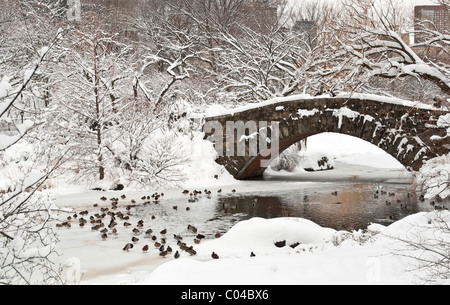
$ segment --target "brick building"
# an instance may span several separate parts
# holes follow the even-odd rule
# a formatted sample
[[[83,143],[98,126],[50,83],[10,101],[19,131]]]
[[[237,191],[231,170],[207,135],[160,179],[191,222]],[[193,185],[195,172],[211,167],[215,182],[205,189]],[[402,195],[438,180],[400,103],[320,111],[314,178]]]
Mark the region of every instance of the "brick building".
[[[443,33],[450,33],[450,12],[449,8],[442,5],[425,5],[423,6],[416,6],[414,14],[415,18],[415,30],[418,31],[425,29],[436,31]],[[419,43],[425,40],[427,37],[423,34],[417,34],[415,38],[415,42]]]

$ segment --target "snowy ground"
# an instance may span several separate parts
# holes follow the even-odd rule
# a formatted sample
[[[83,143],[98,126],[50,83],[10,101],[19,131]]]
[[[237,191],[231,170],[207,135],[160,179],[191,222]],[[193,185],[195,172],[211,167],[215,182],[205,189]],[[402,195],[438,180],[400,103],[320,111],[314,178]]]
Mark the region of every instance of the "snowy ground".
[[[179,259],[174,259],[173,253],[179,249],[171,235],[166,237],[174,251],[165,258],[158,256],[159,252],[145,236],[137,235],[142,240],[129,252],[123,251],[125,236],[129,237],[131,229],[121,228],[116,236],[101,240],[99,232],[91,232],[91,228],[81,228],[74,226],[70,229],[58,229],[61,241],[59,247],[61,264],[66,264],[65,275],[68,281],[83,284],[147,284],[151,285],[182,284],[344,284],[419,284],[422,273],[410,271],[416,269],[415,260],[396,254],[405,247],[394,237],[428,238],[437,232],[422,229],[432,227],[438,215],[449,225],[450,215],[447,211],[413,214],[386,227],[376,224],[371,225],[366,232],[340,232],[319,226],[305,219],[291,218],[262,219],[256,218],[240,222],[219,238],[208,237],[198,245],[193,244],[193,233],[183,240],[189,245],[194,245],[197,255],[191,256],[183,252]],[[407,175],[399,163],[369,144],[350,138],[324,134],[308,140],[309,151],[332,150],[338,161],[365,167],[370,166],[375,174],[386,172],[395,175]],[[100,206],[107,205],[99,201],[100,194],[108,198],[125,194],[128,199],[120,200],[119,209],[124,209],[130,198],[139,198],[149,192],[137,191],[100,193],[91,191],[60,188],[58,194],[54,195],[55,203],[62,208],[69,208],[71,212],[85,210],[93,211],[93,203],[99,202]],[[235,181],[226,178],[206,187],[204,181],[193,179],[186,184],[187,188],[208,187],[215,194],[220,187],[227,195],[235,188],[241,191],[252,192],[268,187],[268,183],[262,184]],[[164,193],[164,199],[184,198],[179,190],[156,190]],[[183,216],[185,221],[201,220],[209,216],[194,212],[191,216]],[[148,253],[143,253],[141,249],[146,242],[152,246]],[[159,240],[164,235],[159,233],[162,227],[152,227]],[[282,189],[287,184],[274,183],[269,187]],[[212,251],[219,255],[220,259],[211,259]],[[283,241],[287,244],[283,247],[278,247],[274,244]],[[135,224],[138,219],[135,214],[129,221]],[[180,204],[178,211],[185,209],[186,204]],[[338,173],[331,172],[320,173],[325,176]],[[412,254],[409,250],[401,253]],[[324,148],[323,143],[331,146]],[[444,236],[448,243],[449,236]],[[256,255],[250,258],[252,252]]]

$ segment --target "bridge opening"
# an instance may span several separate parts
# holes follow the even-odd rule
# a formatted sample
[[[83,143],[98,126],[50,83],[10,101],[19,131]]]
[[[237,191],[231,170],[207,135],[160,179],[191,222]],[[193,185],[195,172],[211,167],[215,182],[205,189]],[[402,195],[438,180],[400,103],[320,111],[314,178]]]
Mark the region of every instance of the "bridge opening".
[[[329,164],[333,164],[331,158],[335,159],[342,163],[346,163],[383,169],[405,169],[405,166],[392,156],[380,148],[373,144],[357,137],[338,133],[324,132],[308,136],[303,135],[290,138],[280,141],[280,155],[271,162],[271,172],[290,167],[293,171],[296,164],[287,164],[290,162],[300,162],[296,165],[307,170],[311,169],[311,162],[319,162],[319,166],[322,170],[327,168],[327,164],[320,166],[324,159],[329,159]],[[261,157],[255,157],[246,169],[244,174],[248,177],[254,177],[263,175],[267,168],[261,168],[260,163]],[[295,151],[294,146],[302,146],[303,151]],[[301,141],[306,142],[306,145],[299,145]],[[280,168],[280,158],[283,164]],[[306,160],[306,164],[300,164]],[[312,170],[320,170],[313,167]],[[290,153],[290,157],[285,155]]]
[[[377,146],[364,140],[353,136],[336,133],[321,133],[307,139],[307,151],[314,152],[326,152],[343,161],[368,166],[382,168],[399,168],[404,169],[405,167],[396,159]]]

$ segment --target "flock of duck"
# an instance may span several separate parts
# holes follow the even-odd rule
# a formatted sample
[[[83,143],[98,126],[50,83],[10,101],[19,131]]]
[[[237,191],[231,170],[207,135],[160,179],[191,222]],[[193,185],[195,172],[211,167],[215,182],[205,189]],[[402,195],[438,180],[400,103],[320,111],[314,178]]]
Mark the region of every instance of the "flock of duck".
[[[99,210],[86,209],[71,215],[61,222],[56,224],[56,228],[69,228],[74,224],[78,223],[79,227],[83,228],[91,224],[91,231],[98,231],[102,239],[105,240],[112,236],[117,236],[120,229],[131,229],[130,234],[130,238],[126,244],[121,248],[125,252],[129,252],[137,247],[141,241],[141,252],[146,253],[153,247],[159,250],[159,256],[164,257],[171,255],[176,259],[180,257],[181,253],[185,252],[191,256],[198,254],[192,245],[188,245],[180,234],[173,234],[172,239],[166,228],[159,231],[159,236],[150,228],[145,226],[144,220],[133,221],[131,210],[139,204],[133,199],[129,201],[124,193],[120,198],[113,197],[108,200],[105,196],[101,197],[102,204],[95,203],[92,207]],[[188,202],[192,203],[198,200],[201,194],[205,194],[209,199],[212,193],[206,189],[203,191],[193,190],[195,191],[184,190],[182,193],[188,197]],[[188,224],[186,230],[189,234],[194,236],[194,244],[199,244],[206,236],[200,233],[195,226]],[[143,206],[152,203],[158,204],[164,194],[155,193],[151,195],[141,197]],[[219,258],[218,253],[212,252],[211,256],[214,260]],[[175,242],[179,249],[174,249],[170,246],[171,242]],[[214,238],[221,238],[221,233],[215,233]],[[178,206],[173,206],[174,211],[178,209]],[[234,188],[231,193],[237,193]],[[151,219],[157,218],[152,214]],[[186,211],[191,210],[187,206]],[[218,193],[222,193],[221,188]]]
[[[177,260],[183,252],[192,256],[197,254],[194,246],[187,243],[180,234],[169,234],[166,228],[156,233],[144,223],[144,220],[133,220],[131,210],[135,207],[139,205],[134,199],[128,200],[125,194],[117,198],[110,198],[108,203],[108,199],[104,196],[100,198],[102,204],[95,203],[93,206],[96,210],[89,209],[74,213],[61,222],[56,224],[57,228],[69,228],[77,222],[79,227],[83,228],[91,224],[91,231],[98,231],[102,239],[106,240],[112,236],[118,235],[118,230],[125,229],[131,235],[122,249],[125,252],[130,252],[140,244],[141,252],[146,253],[152,248],[159,250],[159,256],[164,257],[171,255]],[[203,193],[210,199],[212,192],[206,189],[202,191],[194,190],[195,191],[184,190],[182,193],[186,196],[189,203],[196,202]],[[193,240],[194,244],[199,244],[206,236],[200,233],[195,226],[188,224],[186,231]],[[164,194],[155,193],[141,198],[143,205],[149,204],[153,202],[158,204]],[[386,205],[391,205],[391,200],[385,197],[395,197],[395,193],[390,193],[378,188],[374,193],[374,199],[382,198],[386,198]],[[211,256],[214,260],[219,258],[218,253],[212,252]],[[433,202],[429,203],[437,209],[442,208]],[[221,233],[215,233],[214,238],[221,238]],[[407,209],[407,205],[402,204],[400,209]],[[338,196],[337,191],[331,193],[332,196]],[[178,211],[178,206],[174,205],[173,209]],[[219,189],[216,193],[221,194],[223,190]],[[425,201],[422,195],[418,200]],[[253,257],[256,255],[252,252],[249,256]],[[173,249],[175,242],[178,249]],[[306,194],[304,200],[309,201]],[[231,193],[237,193],[234,188]],[[155,214],[150,219],[156,219]],[[190,210],[188,205],[186,211]],[[396,203],[400,203],[399,199]]]

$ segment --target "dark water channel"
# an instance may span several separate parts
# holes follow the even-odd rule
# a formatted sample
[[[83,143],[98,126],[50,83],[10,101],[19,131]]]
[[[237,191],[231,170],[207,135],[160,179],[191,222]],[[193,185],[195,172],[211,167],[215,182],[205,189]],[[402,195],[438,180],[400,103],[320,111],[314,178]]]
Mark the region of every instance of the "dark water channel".
[[[186,234],[186,227],[193,224],[208,238],[214,238],[215,233],[225,233],[238,222],[252,218],[259,217],[268,219],[282,217],[301,217],[312,221],[322,226],[340,230],[354,230],[365,229],[371,223],[376,223],[388,225],[411,214],[423,211],[432,211],[435,207],[430,201],[421,199],[412,183],[403,179],[395,180],[376,177],[362,177],[347,175],[345,179],[341,177],[328,177],[322,173],[319,179],[313,177],[309,181],[305,181],[301,178],[279,177],[271,177],[253,181],[247,181],[238,187],[236,193],[232,193],[230,188],[219,194],[215,188],[210,196],[201,195],[193,202],[189,202],[189,195],[180,198],[164,199],[157,203],[136,206],[133,212],[156,230],[166,228],[172,232]],[[435,205],[450,207],[449,202],[443,202]]]
[[[405,184],[393,185],[387,185],[368,183],[349,183],[345,184],[324,184],[321,188],[296,190],[287,190],[280,193],[263,193],[256,195],[245,195],[221,197],[218,201],[218,217],[225,216],[230,213],[242,215],[242,220],[254,217],[270,218],[281,217],[299,217],[308,219],[324,227],[329,227],[338,230],[355,230],[367,228],[370,223],[378,223],[387,225],[408,215],[423,211],[428,211],[433,209],[430,203],[425,201],[421,202],[412,185]]]

